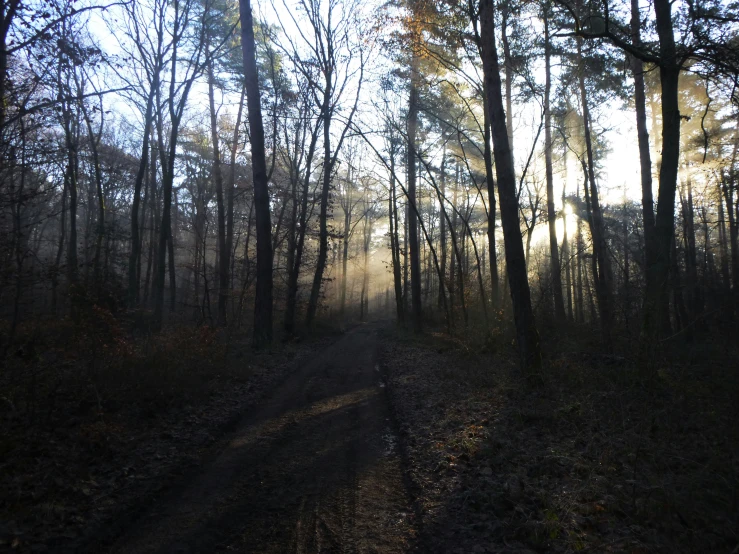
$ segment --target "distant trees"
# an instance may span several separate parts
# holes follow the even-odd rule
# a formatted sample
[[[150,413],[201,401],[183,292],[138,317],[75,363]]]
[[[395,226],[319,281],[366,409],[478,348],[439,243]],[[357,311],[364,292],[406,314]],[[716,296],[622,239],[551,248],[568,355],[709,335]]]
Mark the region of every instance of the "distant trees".
[[[739,258],[736,71],[737,16],[734,7],[712,2],[693,7],[657,1],[648,8],[638,2],[422,2],[387,3],[373,14],[357,3],[338,0],[301,0],[281,6],[260,6],[265,22],[252,15],[253,3],[212,0],[145,1],[111,6],[58,2],[34,19],[28,6],[8,1],[2,6],[0,145],[0,305],[12,337],[33,316],[84,318],[91,308],[125,313],[153,331],[175,322],[249,327],[255,347],[271,344],[275,325],[288,337],[326,317],[344,321],[383,309],[418,331],[443,321],[449,332],[492,336],[513,328],[523,367],[532,372],[540,365],[539,331],[574,325],[599,328],[605,350],[640,335],[647,362],[663,338],[697,335],[705,325],[734,320],[739,312]],[[614,111],[628,112],[639,162],[614,175],[610,126]],[[97,31],[103,7],[115,47],[103,49]],[[386,32],[371,17],[393,22]]]

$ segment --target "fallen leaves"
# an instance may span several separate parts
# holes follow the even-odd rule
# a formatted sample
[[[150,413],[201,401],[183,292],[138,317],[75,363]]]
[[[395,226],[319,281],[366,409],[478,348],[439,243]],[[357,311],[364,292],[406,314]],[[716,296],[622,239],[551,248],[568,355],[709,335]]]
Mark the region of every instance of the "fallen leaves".
[[[677,385],[695,378],[673,374],[670,383],[649,391],[631,386],[621,367],[608,363],[601,368],[599,356],[554,364],[548,385],[530,391],[511,381],[505,367],[495,367],[497,362],[450,348],[441,353],[433,346],[388,338],[381,357],[388,370],[388,387],[407,453],[408,473],[414,483],[422,525],[417,547],[418,553],[521,552],[729,552],[735,544],[739,513],[731,500],[739,480],[739,459],[737,451],[736,403],[729,402],[737,383],[729,383],[724,392],[719,383],[701,383],[701,394],[721,395],[721,407],[699,402]],[[600,371],[613,371],[614,379],[588,378]]]

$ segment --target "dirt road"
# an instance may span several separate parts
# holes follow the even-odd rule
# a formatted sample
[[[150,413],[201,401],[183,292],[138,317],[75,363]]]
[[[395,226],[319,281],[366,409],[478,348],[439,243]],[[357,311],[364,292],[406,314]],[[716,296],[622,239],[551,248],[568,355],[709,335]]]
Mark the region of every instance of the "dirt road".
[[[363,325],[351,331],[292,376],[264,404],[241,423],[226,447],[196,478],[149,509],[109,551],[113,553],[226,552],[267,553],[398,553],[407,551],[410,532],[410,510],[380,370],[376,360],[377,326]]]

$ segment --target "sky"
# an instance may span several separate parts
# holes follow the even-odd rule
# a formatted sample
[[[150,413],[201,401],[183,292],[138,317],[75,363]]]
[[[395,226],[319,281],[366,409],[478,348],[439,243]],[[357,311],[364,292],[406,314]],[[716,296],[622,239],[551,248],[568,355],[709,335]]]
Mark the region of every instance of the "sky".
[[[604,114],[609,128],[604,134],[610,146],[610,151],[602,162],[603,170],[599,183],[603,202],[609,204],[622,202],[625,194],[628,199],[637,200],[641,198],[638,155],[634,111],[613,107]],[[531,126],[532,116],[528,107],[514,105],[514,152],[519,170],[524,164],[533,139],[534,131]],[[290,35],[297,37],[297,31],[286,6],[294,5],[287,0],[254,2],[256,17],[273,24],[280,20]],[[110,11],[92,15],[90,28],[105,50],[112,54],[119,51],[116,40],[102,18],[112,16]],[[207,88],[202,82],[193,87],[191,106],[207,106]],[[571,159],[567,187],[569,193],[574,192],[575,179],[581,179],[581,172],[573,168],[575,161]],[[237,98],[222,97],[221,113],[228,112],[235,116]],[[113,101],[114,107],[126,119],[139,119],[123,102]],[[370,84],[365,84],[362,102],[365,106],[369,105],[376,92]],[[563,183],[561,175],[555,175],[555,195],[559,209]],[[594,121],[594,129],[598,131],[598,122]],[[543,145],[543,132],[538,143]],[[374,61],[382,58],[378,54]]]

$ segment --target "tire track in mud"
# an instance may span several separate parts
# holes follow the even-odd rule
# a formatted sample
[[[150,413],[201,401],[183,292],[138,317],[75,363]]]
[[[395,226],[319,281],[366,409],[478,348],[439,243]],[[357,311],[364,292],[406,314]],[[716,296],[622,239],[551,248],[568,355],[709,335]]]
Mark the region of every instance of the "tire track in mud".
[[[386,445],[392,429],[385,390],[377,380],[377,326],[363,325],[348,333],[290,378],[255,412],[245,418],[224,450],[192,481],[143,514],[139,522],[110,549],[110,553],[231,552],[278,554],[288,553],[391,554],[406,552],[411,533],[409,497],[405,488],[399,455]]]

